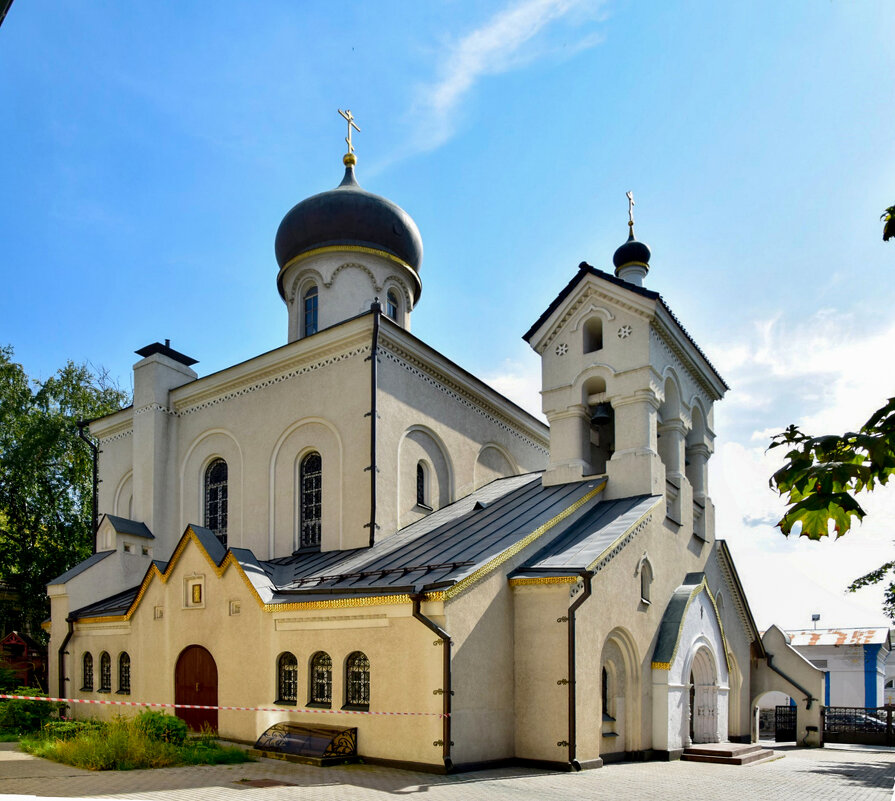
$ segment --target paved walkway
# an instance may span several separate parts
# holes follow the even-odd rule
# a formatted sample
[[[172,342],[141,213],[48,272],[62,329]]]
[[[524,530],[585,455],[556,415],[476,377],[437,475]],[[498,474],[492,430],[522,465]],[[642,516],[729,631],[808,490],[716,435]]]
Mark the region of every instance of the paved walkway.
[[[447,776],[440,776],[365,765],[321,769],[270,760],[231,766],[207,766],[123,772],[90,772],[49,762],[19,752],[14,744],[0,744],[0,794],[7,797],[174,799],[188,801],[270,801],[310,799],[317,801],[383,801],[390,796],[422,795],[428,801],[500,801],[567,801],[571,798],[646,801],[800,801],[855,801],[892,799],[895,764],[894,752],[782,748],[786,758],[748,768],[687,762],[622,763],[576,774],[510,768]]]

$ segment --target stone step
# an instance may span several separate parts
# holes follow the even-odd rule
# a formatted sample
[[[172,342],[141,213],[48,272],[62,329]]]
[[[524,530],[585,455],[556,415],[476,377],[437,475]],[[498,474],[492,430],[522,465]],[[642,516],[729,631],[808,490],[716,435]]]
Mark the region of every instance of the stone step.
[[[718,743],[691,746],[685,749],[681,759],[687,761],[692,761],[718,764],[751,765],[782,758],[783,755],[754,744]]]

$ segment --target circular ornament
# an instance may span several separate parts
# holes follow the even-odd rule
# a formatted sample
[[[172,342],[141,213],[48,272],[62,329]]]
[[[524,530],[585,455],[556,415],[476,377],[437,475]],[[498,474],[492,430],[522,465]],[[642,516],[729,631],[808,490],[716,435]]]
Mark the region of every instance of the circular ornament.
[[[622,325],[618,330],[617,334],[620,339],[624,339],[628,337],[632,332],[632,327],[629,325]]]
[[[556,346],[555,352],[557,356],[565,356],[568,352],[568,345],[564,343],[561,343]]]

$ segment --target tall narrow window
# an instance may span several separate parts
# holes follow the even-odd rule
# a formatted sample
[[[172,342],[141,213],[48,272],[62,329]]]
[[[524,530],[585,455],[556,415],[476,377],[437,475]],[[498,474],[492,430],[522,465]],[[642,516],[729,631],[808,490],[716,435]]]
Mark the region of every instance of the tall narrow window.
[[[304,313],[303,326],[304,336],[306,337],[316,333],[318,329],[318,289],[316,285],[311,287],[304,293]]]
[[[386,312],[387,316],[396,322],[398,321],[398,297],[394,290],[389,290],[386,299]]]
[[[208,467],[205,474],[205,527],[212,530],[226,548],[227,542],[228,510],[228,470],[227,463],[222,459],[215,459]]]
[[[110,655],[106,652],[102,652],[100,659],[100,678],[98,692],[111,692],[111,660]]]
[[[118,666],[118,694],[130,695],[130,658],[127,652],[122,652],[119,657]]]
[[[94,688],[93,663],[93,658],[91,652],[84,652],[82,660],[82,685],[81,689],[84,691],[92,691]]]
[[[421,461],[417,463],[416,474],[416,502],[418,506],[425,508],[430,508],[429,501],[428,471],[425,463]]]
[[[332,690],[332,659],[326,652],[316,652],[311,660],[310,671],[310,693],[309,704],[320,705],[330,706]]]
[[[353,652],[346,661],[346,706],[355,707],[368,707],[370,699],[370,666],[368,658],[361,652]]]
[[[322,497],[322,462],[320,454],[316,452],[311,452],[301,461],[299,473],[300,519],[299,548],[319,546],[321,537]]]
[[[645,557],[641,563],[640,570],[641,588],[640,592],[642,603],[650,604],[650,588],[653,578],[653,572],[650,563]]]
[[[279,657],[277,667],[277,675],[278,697],[276,703],[289,704],[295,704],[297,700],[297,659],[292,653],[286,652]]]

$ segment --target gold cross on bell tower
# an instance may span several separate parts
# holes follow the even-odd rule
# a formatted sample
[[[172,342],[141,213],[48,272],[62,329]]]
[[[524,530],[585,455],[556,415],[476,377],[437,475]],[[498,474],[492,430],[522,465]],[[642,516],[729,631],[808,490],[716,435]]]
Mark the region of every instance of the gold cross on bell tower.
[[[634,218],[633,211],[635,203],[632,191],[627,191],[626,195],[628,199],[629,210],[629,226],[633,229],[634,222]]]
[[[348,127],[346,141],[348,148],[348,155],[354,155],[354,148],[352,142],[352,128],[360,133],[360,129],[356,124],[349,108],[343,111],[339,108],[338,113],[346,120]]]

